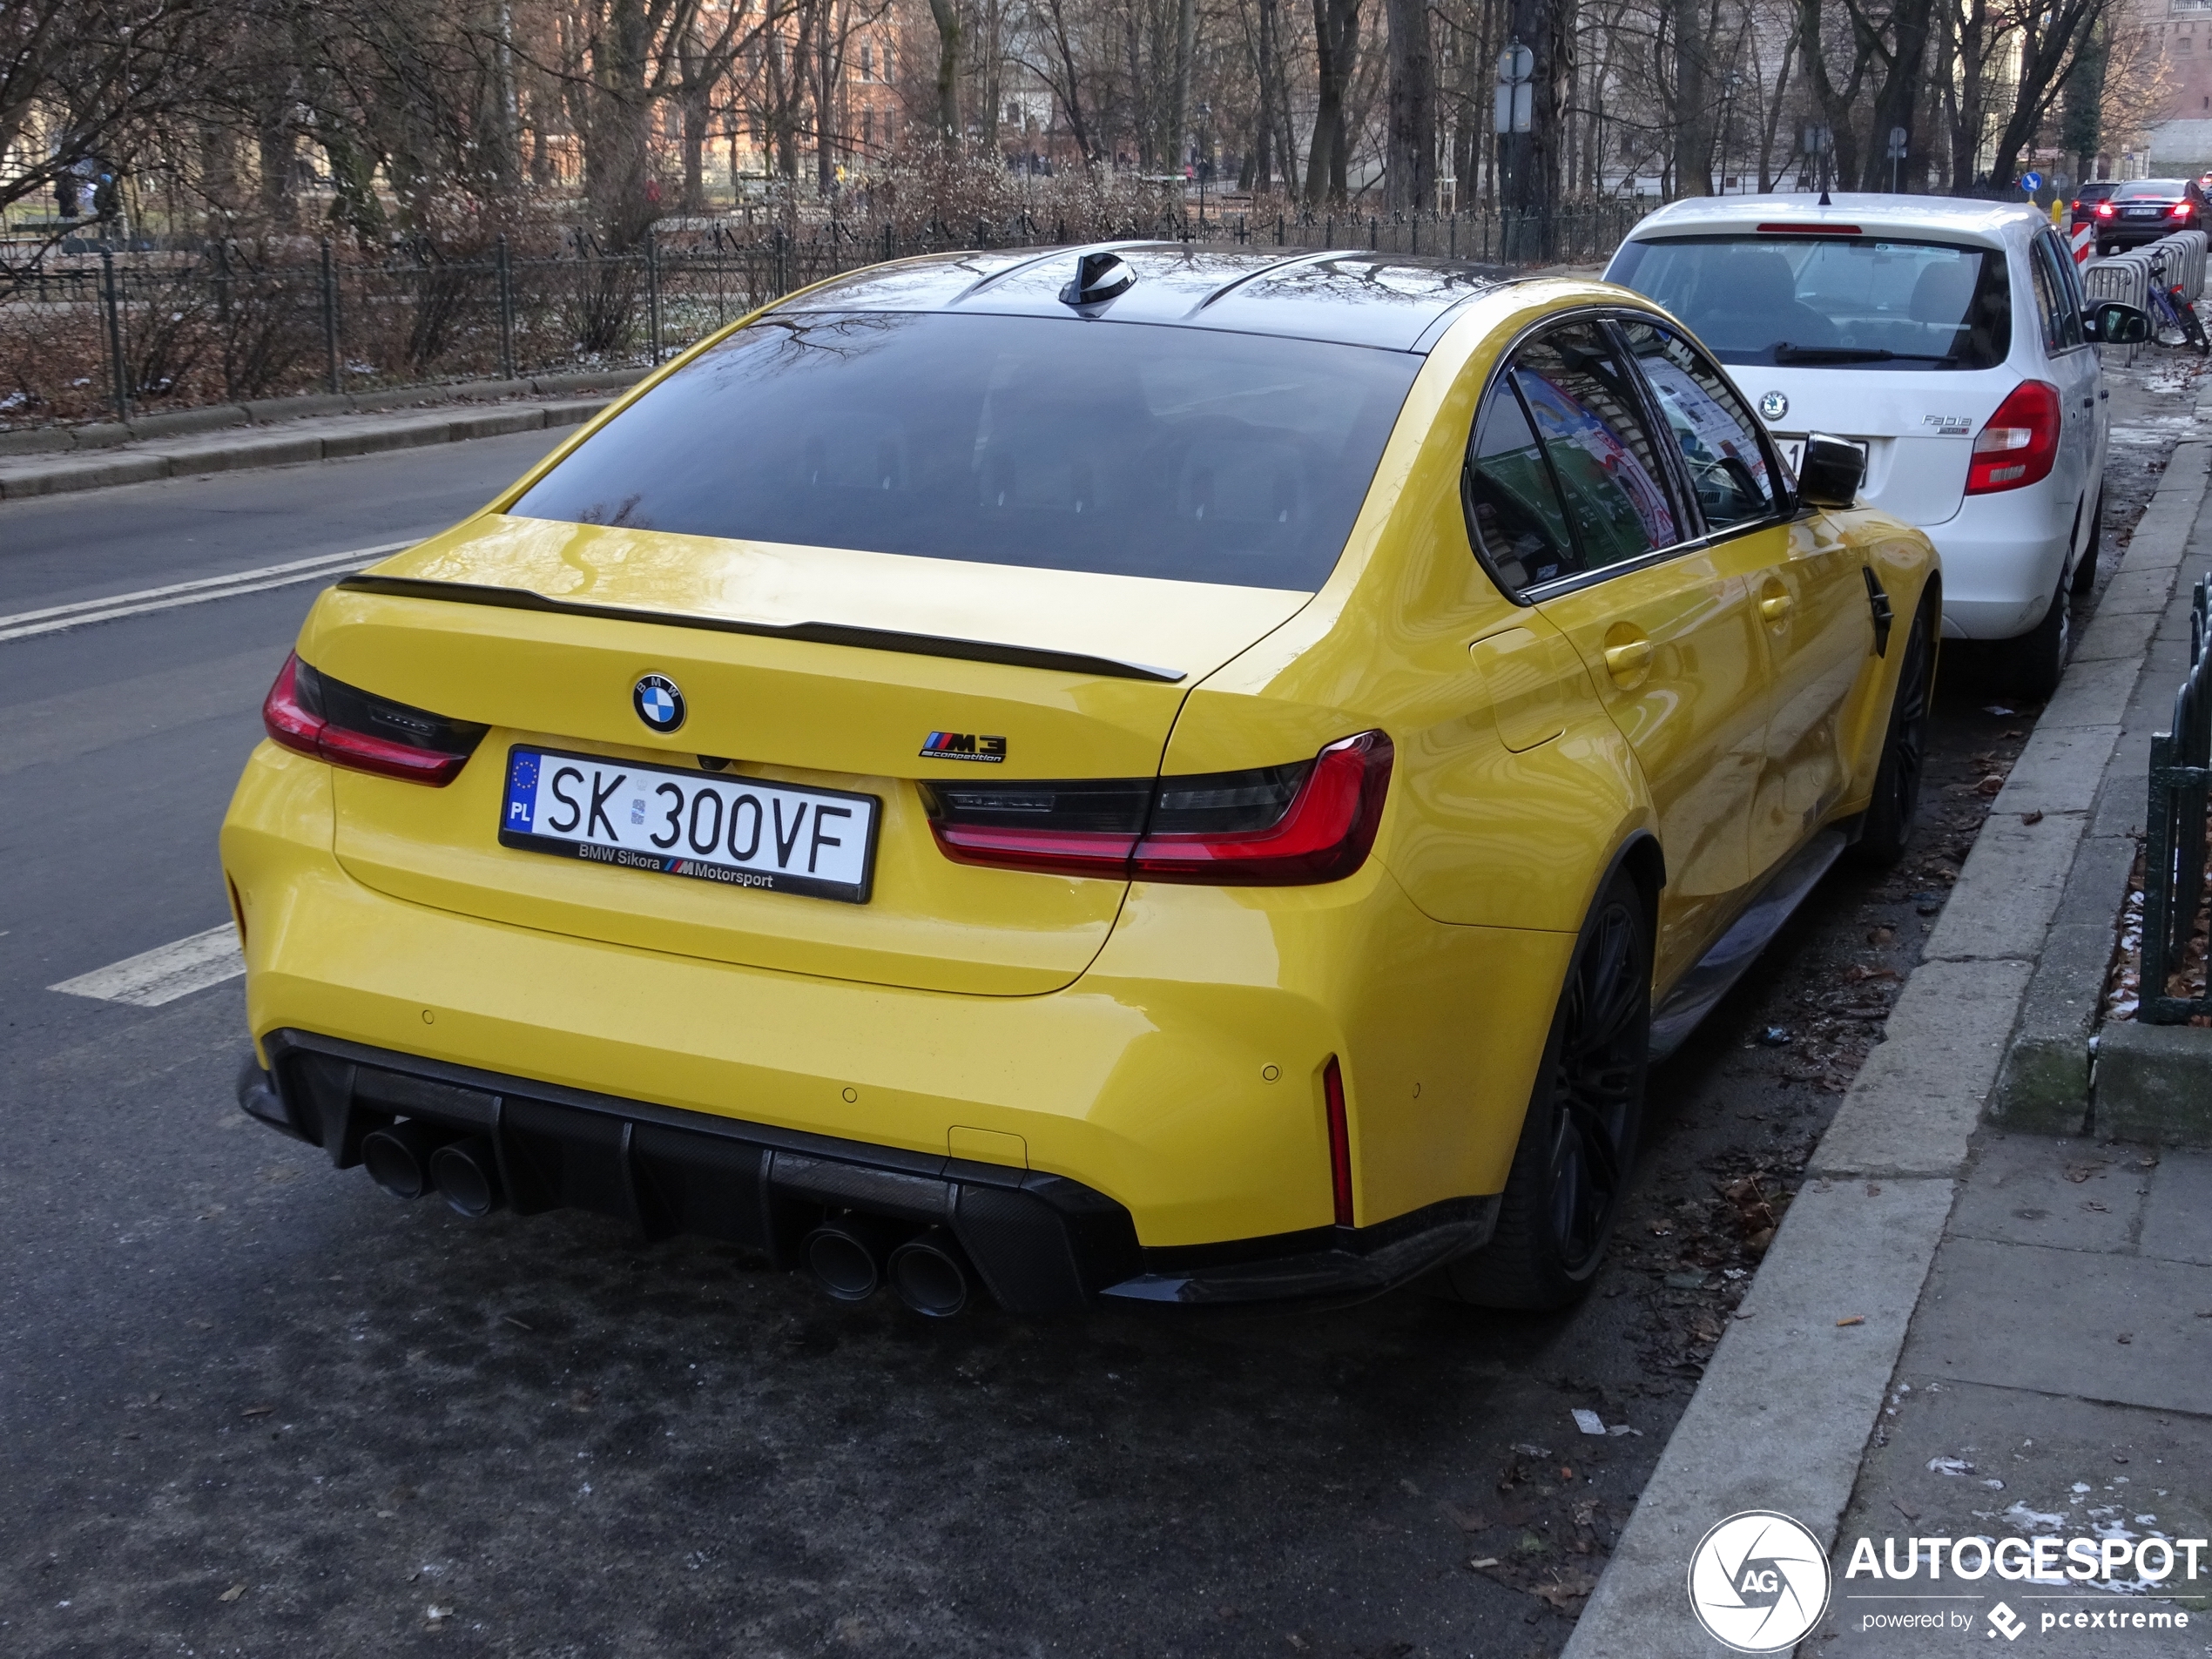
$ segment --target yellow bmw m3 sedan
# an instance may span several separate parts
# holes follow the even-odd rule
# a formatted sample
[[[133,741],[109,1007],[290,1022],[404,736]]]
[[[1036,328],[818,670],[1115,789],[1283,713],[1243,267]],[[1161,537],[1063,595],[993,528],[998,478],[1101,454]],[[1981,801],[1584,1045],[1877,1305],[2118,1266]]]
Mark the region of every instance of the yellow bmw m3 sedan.
[[[1392,257],[1130,245],[930,257],[863,270],[784,299],[663,368],[475,517],[322,593],[275,684],[220,841],[248,967],[244,1109],[406,1197],[437,1193],[465,1214],[575,1207],[752,1246],[852,1300],[880,1289],[941,1317],[984,1296],[1021,1315],[1100,1305],[1345,1301],[1415,1279],[1493,1306],[1558,1306],[1588,1287],[1623,1199],[1650,1063],[1681,1042],[1839,854],[1894,859],[1912,824],[1935,663],[1939,570],[1924,536],[1854,502],[1858,453],[1815,438],[1793,477],[1723,372],[1676,320],[1628,289]]]

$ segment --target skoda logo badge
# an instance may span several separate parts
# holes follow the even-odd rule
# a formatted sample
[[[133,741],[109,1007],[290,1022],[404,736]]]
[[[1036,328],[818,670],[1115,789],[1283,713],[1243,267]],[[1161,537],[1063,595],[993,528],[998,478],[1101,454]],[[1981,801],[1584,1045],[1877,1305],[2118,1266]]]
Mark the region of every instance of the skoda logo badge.
[[[633,688],[633,705],[640,719],[657,733],[671,733],[681,726],[685,718],[685,705],[682,693],[671,679],[655,673],[640,678]]]
[[[1759,401],[1759,409],[1764,417],[1770,421],[1778,421],[1787,415],[1790,406],[1788,398],[1779,390],[1770,390],[1763,395]]]

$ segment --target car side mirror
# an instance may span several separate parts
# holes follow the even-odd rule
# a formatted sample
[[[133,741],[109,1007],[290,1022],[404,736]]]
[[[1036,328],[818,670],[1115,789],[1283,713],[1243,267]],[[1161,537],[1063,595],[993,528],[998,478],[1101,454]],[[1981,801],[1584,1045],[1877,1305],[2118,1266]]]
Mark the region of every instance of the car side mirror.
[[[2090,307],[2084,314],[2084,333],[2090,341],[2102,344],[2130,345],[2144,343],[2151,338],[2150,318],[2144,310],[2121,301],[2102,301]]]
[[[1865,457],[1857,447],[1841,439],[1816,434],[1807,437],[1798,468],[1798,500],[1806,505],[1826,509],[1847,509],[1854,505],[1865,475]]]

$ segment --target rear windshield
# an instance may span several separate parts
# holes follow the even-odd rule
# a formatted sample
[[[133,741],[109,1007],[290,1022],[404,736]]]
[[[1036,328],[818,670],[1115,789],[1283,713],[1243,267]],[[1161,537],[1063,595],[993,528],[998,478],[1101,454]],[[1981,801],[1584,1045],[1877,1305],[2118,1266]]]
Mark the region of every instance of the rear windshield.
[[[2141,179],[2121,183],[2113,193],[2116,199],[2141,199],[2175,200],[2182,199],[2187,192],[2187,182],[2178,179]]]
[[[768,319],[742,330],[648,393],[529,489],[510,510],[530,517],[995,563],[1305,590],[1319,587],[1337,561],[1420,359],[1411,354],[1343,345],[1097,320],[871,313]]]
[[[1671,308],[1724,363],[1819,368],[1980,370],[2002,363],[2011,350],[2011,306],[2005,257],[2002,252],[1873,237],[1790,237],[1765,235],[1706,237],[1624,243],[1608,275]]]

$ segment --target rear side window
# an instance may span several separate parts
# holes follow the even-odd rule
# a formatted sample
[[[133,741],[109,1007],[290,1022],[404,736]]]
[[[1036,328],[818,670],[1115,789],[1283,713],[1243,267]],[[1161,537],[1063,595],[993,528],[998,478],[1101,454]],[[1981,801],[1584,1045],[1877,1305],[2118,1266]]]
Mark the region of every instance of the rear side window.
[[[2084,304],[2075,282],[2071,259],[2056,238],[2048,233],[2038,235],[2033,244],[2039,305],[2044,305],[2048,320],[2044,331],[2047,351],[2062,351],[2084,344],[2080,315]],[[2049,297],[2047,304],[2044,293],[2047,287]]]
[[[1608,272],[1608,278],[1646,294],[1674,312],[1723,363],[1817,368],[1981,370],[2004,362],[2011,346],[2011,296],[2006,255],[2001,251],[1872,237],[1723,235],[1625,243]]]
[[[1596,324],[1575,323],[1551,330],[1519,347],[1487,395],[1470,445],[1467,491],[1470,528],[1498,580],[1512,591],[1621,564],[1685,539],[1673,497],[1663,483],[1663,464],[1641,416],[1637,392]]]
[[[1319,588],[1338,560],[1420,358],[1408,352],[1203,330],[1077,320],[903,313],[772,317],[742,330],[651,390],[534,485],[510,509],[516,516],[920,556],[1302,590]]]
[[[1650,386],[1675,448],[1682,455],[1707,528],[1720,530],[1773,517],[1778,511],[1778,497],[1756,428],[1728,376],[1672,330],[1652,323],[1631,320],[1622,322],[1622,337]]]

